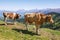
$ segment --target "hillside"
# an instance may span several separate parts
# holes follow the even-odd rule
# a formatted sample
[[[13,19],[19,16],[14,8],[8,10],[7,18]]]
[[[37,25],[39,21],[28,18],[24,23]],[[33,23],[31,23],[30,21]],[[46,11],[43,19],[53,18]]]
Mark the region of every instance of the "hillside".
[[[50,12],[46,14],[51,14],[55,23],[53,24],[46,23],[41,26],[40,31],[40,36],[35,34],[35,28],[34,30],[35,26],[33,25],[29,25],[28,29],[29,27],[29,30],[25,30],[25,24],[22,22],[24,22],[24,18],[22,18],[18,20],[16,21],[18,21],[17,24],[18,25],[8,24],[7,27],[4,23],[3,18],[0,18],[0,40],[60,40],[60,13],[54,12]],[[22,15],[24,15],[24,13],[22,11],[21,9]],[[19,11],[19,13],[20,13],[20,12]],[[58,30],[59,30],[59,31],[58,32]]]
[[[53,29],[58,29],[56,30],[60,29],[60,13],[52,12],[51,12],[47,14],[51,14],[53,18],[54,22],[53,27]]]
[[[28,31],[24,29],[26,28],[23,26],[26,26],[22,23],[17,23],[17,25],[10,25],[10,24],[6,26],[5,25],[1,25],[5,23],[2,21],[0,21],[1,22],[0,25],[0,40],[60,40],[60,31],[48,29],[49,28],[40,28],[40,33],[41,35],[40,36],[35,34],[34,32],[35,30],[34,31],[34,26],[32,25],[30,26]]]

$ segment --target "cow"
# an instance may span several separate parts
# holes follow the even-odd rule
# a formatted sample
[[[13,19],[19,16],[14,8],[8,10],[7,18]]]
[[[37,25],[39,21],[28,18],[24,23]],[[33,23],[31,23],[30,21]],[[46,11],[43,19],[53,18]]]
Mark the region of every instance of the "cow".
[[[19,19],[21,15],[18,14],[14,12],[3,12],[4,22],[5,20],[5,25],[7,25],[6,19],[7,21],[8,17],[9,19],[13,19],[14,20],[14,24],[17,24],[15,23],[16,19]]]
[[[39,29],[42,24],[46,22],[53,23],[54,23],[54,20],[53,20],[51,15],[47,15],[42,13],[30,13],[32,14],[27,13],[23,16],[25,17],[26,29],[27,31],[28,29],[27,25],[33,23],[34,21],[36,28],[36,34],[39,34]]]

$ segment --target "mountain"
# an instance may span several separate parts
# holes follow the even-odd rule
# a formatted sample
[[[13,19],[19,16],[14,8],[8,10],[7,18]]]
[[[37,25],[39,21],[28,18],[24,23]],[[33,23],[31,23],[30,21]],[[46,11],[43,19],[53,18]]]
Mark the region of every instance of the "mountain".
[[[26,10],[22,9],[15,11],[8,11],[11,12],[15,12],[21,15],[21,18],[23,18],[25,13],[37,12],[41,12],[45,14],[52,12],[60,13],[60,8],[55,9],[51,9],[47,8],[49,9],[36,9]],[[7,10],[0,10],[0,17],[1,17],[3,12]]]
[[[16,11],[17,13],[21,15],[22,19],[23,18],[25,13],[37,12],[41,12],[45,14],[52,12],[55,12],[60,13],[60,8],[55,9],[51,9],[47,8],[49,9],[40,9],[42,10],[38,9],[37,9],[25,10],[24,9]]]
[[[54,12],[60,13],[60,8],[56,8],[58,9],[44,9],[39,12],[41,12],[45,13]]]
[[[1,9],[0,11],[0,17],[4,16],[3,15],[3,11]]]
[[[35,9],[27,10],[21,9],[23,10],[18,10],[17,13],[23,14],[27,12],[27,13],[36,12],[40,12],[44,13],[55,12],[60,13],[60,8],[55,9],[51,9],[47,8],[49,9]]]
[[[20,14],[21,16],[22,17],[23,17],[26,11],[26,10],[23,9],[21,10],[16,11],[16,13]]]

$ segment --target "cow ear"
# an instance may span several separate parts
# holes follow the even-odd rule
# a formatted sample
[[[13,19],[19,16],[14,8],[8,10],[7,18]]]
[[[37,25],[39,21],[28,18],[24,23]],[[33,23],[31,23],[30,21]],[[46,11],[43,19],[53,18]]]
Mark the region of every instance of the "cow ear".
[[[21,15],[20,14],[20,16],[21,16]]]
[[[20,15],[18,14],[18,16],[22,16]]]

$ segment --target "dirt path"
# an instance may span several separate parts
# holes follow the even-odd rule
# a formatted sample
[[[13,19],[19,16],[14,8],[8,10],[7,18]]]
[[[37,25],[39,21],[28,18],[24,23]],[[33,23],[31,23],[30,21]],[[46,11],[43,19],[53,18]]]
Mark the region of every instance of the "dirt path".
[[[10,28],[13,29],[13,28],[25,30],[25,25],[24,25],[20,23],[21,24],[16,25],[12,24],[4,25],[6,24],[0,24],[0,26],[5,26]]]

